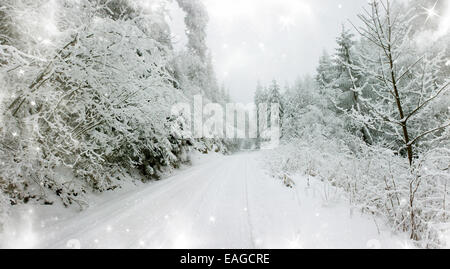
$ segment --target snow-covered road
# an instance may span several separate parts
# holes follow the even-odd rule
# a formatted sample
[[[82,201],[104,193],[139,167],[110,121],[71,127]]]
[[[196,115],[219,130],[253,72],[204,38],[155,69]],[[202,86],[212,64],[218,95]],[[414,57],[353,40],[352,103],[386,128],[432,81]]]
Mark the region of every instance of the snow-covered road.
[[[349,208],[344,201],[331,205],[323,195],[326,189],[322,183],[314,181],[308,189],[304,177],[296,177],[296,189],[285,188],[279,181],[266,175],[258,160],[260,153],[242,153],[237,155],[218,157],[187,169],[170,178],[148,185],[143,185],[141,190],[128,192],[117,195],[67,219],[47,223],[41,227],[37,224],[29,232],[33,239],[32,247],[43,248],[212,248],[393,248],[408,247],[409,243],[400,236],[391,234],[381,221],[356,213],[351,216]]]

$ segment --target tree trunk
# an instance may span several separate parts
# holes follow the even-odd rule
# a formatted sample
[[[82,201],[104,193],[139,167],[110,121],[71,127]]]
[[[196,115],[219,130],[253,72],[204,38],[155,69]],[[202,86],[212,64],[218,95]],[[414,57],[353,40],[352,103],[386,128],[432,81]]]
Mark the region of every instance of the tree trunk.
[[[409,131],[408,130],[407,123],[401,101],[399,92],[398,90],[397,81],[394,69],[394,64],[392,55],[391,48],[392,47],[388,46],[390,68],[394,95],[396,100],[396,103],[400,118],[403,134],[404,138],[404,142],[407,150],[408,160],[411,167],[413,163],[413,148],[411,144],[410,143]]]

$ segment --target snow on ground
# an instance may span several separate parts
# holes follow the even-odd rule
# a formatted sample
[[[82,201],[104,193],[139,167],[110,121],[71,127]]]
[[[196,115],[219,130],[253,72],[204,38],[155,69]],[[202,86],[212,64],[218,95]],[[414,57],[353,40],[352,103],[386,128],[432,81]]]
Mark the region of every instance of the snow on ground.
[[[312,181],[309,187],[305,178],[301,176],[293,178],[297,186],[293,189],[286,188],[280,181],[267,176],[259,161],[260,153],[252,152],[228,156],[215,155],[204,158],[196,158],[192,167],[179,171],[174,175],[164,180],[146,185],[142,184],[116,192],[112,192],[95,197],[92,207],[81,213],[57,207],[21,207],[16,209],[12,219],[6,227],[4,237],[0,238],[4,248],[195,248],[256,248],[260,249],[271,248],[410,248],[412,244],[405,235],[395,235],[379,220],[357,213],[351,214],[350,208],[343,200],[337,201],[335,192],[320,182]]]

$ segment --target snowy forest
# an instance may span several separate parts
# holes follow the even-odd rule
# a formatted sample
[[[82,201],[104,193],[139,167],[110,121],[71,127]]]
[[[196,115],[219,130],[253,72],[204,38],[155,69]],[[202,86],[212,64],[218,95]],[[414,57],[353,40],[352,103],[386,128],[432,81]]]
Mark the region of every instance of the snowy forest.
[[[58,11],[53,14],[46,14],[46,9],[57,3],[53,1],[6,1],[2,7],[2,156],[2,192],[15,204],[34,199],[45,203],[45,189],[56,193],[68,205],[74,203],[83,205],[82,194],[86,188],[103,191],[116,187],[121,174],[137,169],[149,178],[158,178],[163,167],[176,167],[187,160],[185,154],[191,147],[206,151],[213,147],[204,141],[182,138],[183,123],[180,119],[171,117],[170,106],[199,92],[214,101],[225,101],[225,95],[219,91],[205,43],[205,30],[207,18],[201,5],[195,1],[180,1],[180,5],[191,15],[187,17],[186,24],[192,32],[186,50],[176,54],[172,48],[169,29],[164,20],[165,12],[163,6],[143,12],[129,1],[112,1],[58,1]],[[67,169],[77,180],[70,182],[60,182],[55,177],[55,169]],[[39,15],[48,20],[47,24],[33,23],[33,19],[40,20]]]
[[[361,247],[357,245],[339,245],[361,234],[363,248],[385,243],[380,238],[398,236],[409,248],[450,248],[450,54],[450,31],[435,20],[448,3],[444,1],[424,0],[399,1],[371,0],[361,9],[356,21],[351,20],[343,24],[332,51],[324,51],[317,64],[315,75],[298,74],[299,78],[284,85],[276,80],[268,84],[258,81],[254,95],[254,104],[280,104],[281,144],[275,149],[260,149],[261,139],[196,138],[188,131],[191,119],[184,114],[174,115],[170,109],[177,103],[192,103],[194,96],[202,95],[205,103],[217,103],[223,106],[234,101],[217,77],[212,53],[207,41],[208,9],[201,0],[0,0],[0,247],[89,248],[103,247],[134,248],[168,248],[207,247],[244,248]],[[297,227],[297,221],[308,214],[318,217],[319,213],[285,205],[297,200],[304,207],[315,204],[311,189],[320,196],[320,210],[339,211],[331,206],[345,203],[345,221],[329,217],[327,227],[337,225],[328,233],[342,233],[335,243],[327,236],[322,245],[308,245],[307,232],[314,224]],[[183,19],[187,41],[185,48],[177,49],[169,22],[169,4],[175,4],[186,14]],[[352,218],[358,227],[375,223],[374,233],[366,236],[363,228],[346,233],[339,230]],[[204,235],[203,243],[193,242],[196,229]],[[78,237],[73,235],[80,227],[92,227]],[[219,240],[215,229],[230,233]],[[141,192],[129,194],[130,185],[135,185]],[[136,207],[134,213],[118,211],[124,209]],[[63,223],[51,214],[66,216]],[[218,244],[207,244],[207,234]],[[232,228],[241,224],[246,226],[237,232]],[[280,236],[288,237],[287,244],[281,243]],[[148,223],[144,232],[138,224]],[[283,218],[280,211],[278,205],[286,210]],[[204,156],[210,156],[210,164],[205,163]],[[238,242],[239,238],[248,238],[249,242]],[[287,221],[286,214],[296,220]],[[135,201],[147,201],[140,205]],[[39,212],[40,216],[28,216]]]

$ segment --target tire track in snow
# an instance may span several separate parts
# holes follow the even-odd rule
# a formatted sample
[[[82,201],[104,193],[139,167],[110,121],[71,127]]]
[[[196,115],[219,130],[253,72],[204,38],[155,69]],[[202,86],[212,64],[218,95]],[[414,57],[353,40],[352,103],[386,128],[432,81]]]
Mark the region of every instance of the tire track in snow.
[[[249,168],[248,159],[246,159],[245,164],[245,182],[244,186],[245,190],[245,197],[247,220],[247,224],[249,228],[249,234],[252,247],[254,250],[256,247],[256,243],[254,235],[254,229],[251,220],[251,214],[250,209],[248,188],[249,172]]]
[[[203,188],[199,190],[199,188],[195,188],[194,194],[196,192],[195,199],[190,199],[188,203],[186,203],[183,210],[185,215],[190,210],[194,210],[188,215],[192,215],[192,219],[191,217],[189,223],[184,229],[186,233],[191,235],[195,234],[194,228],[199,221],[201,214],[201,207],[205,202],[207,197],[208,191],[207,191],[213,184],[218,179],[209,179],[209,177],[205,177],[205,174],[203,173],[198,181],[201,181]],[[217,166],[211,167],[208,170],[208,171],[212,170],[216,172],[222,170],[222,163],[218,163]],[[152,232],[152,234],[164,234],[170,227],[165,226],[158,232]],[[171,242],[172,238],[166,238],[163,243],[163,245]],[[204,178],[208,179],[210,180],[206,180]],[[176,210],[179,212],[181,210]]]

